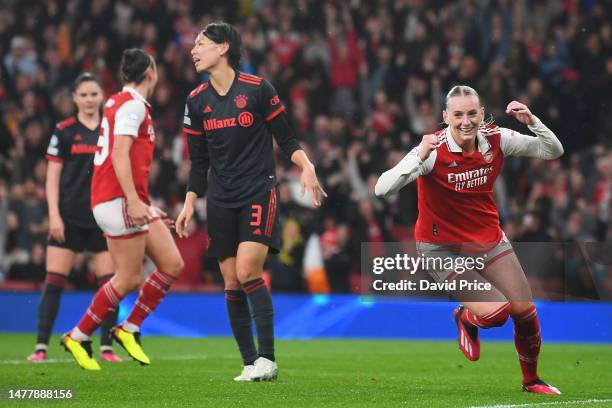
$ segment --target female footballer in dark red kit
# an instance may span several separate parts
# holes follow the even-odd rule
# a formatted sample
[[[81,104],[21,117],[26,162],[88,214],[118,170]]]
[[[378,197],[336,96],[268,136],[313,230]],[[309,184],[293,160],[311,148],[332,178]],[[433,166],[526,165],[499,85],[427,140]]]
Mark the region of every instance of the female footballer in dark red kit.
[[[140,327],[143,322],[159,305],[183,268],[183,262],[170,232],[162,220],[165,214],[158,209],[151,206],[148,195],[148,178],[153,157],[155,136],[151,114],[151,107],[147,100],[153,93],[157,80],[157,71],[154,59],[143,49],[126,49],[122,56],[120,71],[124,85],[122,91],[111,96],[105,104],[98,142],[99,150],[95,155],[91,194],[91,201],[94,217],[107,238],[107,244],[116,267],[116,275],[98,290],[89,307],[77,325],[68,333],[62,337],[62,344],[81,367],[90,370],[99,370],[100,366],[92,356],[90,336],[102,321],[117,308],[120,301],[128,294],[140,288],[140,292],[132,310],[124,322],[112,329],[111,334],[133,359],[144,365],[150,364],[150,360],[141,348]],[[142,283],[142,266],[145,254],[152,260],[158,269]]]
[[[49,235],[46,257],[46,272],[45,284],[38,307],[37,343],[34,352],[26,359],[36,362],[45,361],[50,337],[59,310],[61,296],[77,254],[84,251],[92,252],[98,284],[102,286],[111,279],[114,273],[114,266],[102,232],[96,223],[91,211],[89,194],[93,170],[93,160],[96,152],[101,118],[100,110],[104,97],[101,87],[95,76],[87,72],[79,75],[74,82],[72,96],[77,108],[77,114],[58,123],[50,141],[46,156],[48,160],[46,184],[46,191],[49,214]],[[110,330],[116,321],[117,311],[101,324],[100,359],[111,362],[121,362],[121,358],[112,351]]]
[[[479,328],[485,329],[502,326],[510,316],[514,323],[515,345],[523,377],[523,391],[542,394],[560,394],[559,390],[541,380],[536,369],[541,343],[540,326],[535,306],[531,299],[531,291],[524,272],[511,246],[500,227],[497,208],[493,194],[493,185],[502,167],[504,156],[517,156],[551,160],[563,155],[563,148],[557,137],[523,104],[512,100],[505,111],[527,127],[538,137],[523,135],[515,131],[484,123],[484,109],[476,91],[468,86],[455,86],[448,92],[443,117],[447,127],[437,133],[423,136],[422,142],[394,167],[381,175],[375,187],[376,194],[382,196],[393,194],[410,182],[417,180],[419,214],[415,231],[418,252],[426,256],[457,253],[457,245],[482,248],[486,261],[480,275],[492,283],[501,301],[468,301],[455,296],[462,304],[453,312],[459,332],[459,348],[470,361],[477,361],[480,355]],[[431,276],[439,282],[451,281],[458,276],[454,271],[434,271]]]
[[[283,153],[302,169],[301,183],[303,194],[306,189],[310,194],[314,205],[320,206],[320,196],[326,194],[318,183],[314,167],[293,136],[285,108],[272,85],[262,78],[238,71],[242,40],[235,28],[225,23],[211,23],[195,38],[195,45],[191,52],[197,73],[209,73],[211,79],[196,87],[187,98],[185,109],[184,130],[188,137],[191,167],[184,207],[176,222],[177,234],[184,237],[186,225],[192,217],[196,198],[206,194],[208,231],[211,240],[208,253],[217,257],[224,280],[229,321],[243,359],[243,370],[235,381],[258,381],[273,380],[278,376],[274,352],[273,307],[270,294],[262,278],[262,271],[268,252],[277,252],[280,247],[280,234],[277,214],[278,196],[272,137],[274,137]],[[258,348],[255,347],[252,331],[252,320],[257,330]]]

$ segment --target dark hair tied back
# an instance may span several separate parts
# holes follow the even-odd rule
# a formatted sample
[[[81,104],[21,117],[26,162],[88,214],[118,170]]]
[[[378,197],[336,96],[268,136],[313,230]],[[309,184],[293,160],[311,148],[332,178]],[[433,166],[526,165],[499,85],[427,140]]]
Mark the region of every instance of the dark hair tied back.
[[[75,92],[82,83],[90,81],[94,82],[100,86],[100,82],[96,76],[89,72],[83,72],[75,79],[71,87],[71,92]]]
[[[145,77],[146,71],[152,63],[152,57],[145,51],[138,48],[131,48],[123,51],[120,66],[120,76],[123,83],[134,83],[139,84]]]

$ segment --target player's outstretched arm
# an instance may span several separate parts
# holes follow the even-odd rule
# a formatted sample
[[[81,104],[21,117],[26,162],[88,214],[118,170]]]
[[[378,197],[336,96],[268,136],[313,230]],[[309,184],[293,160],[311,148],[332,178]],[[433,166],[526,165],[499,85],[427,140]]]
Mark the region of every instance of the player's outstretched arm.
[[[395,166],[391,169],[383,173],[379,178],[375,186],[375,194],[378,196],[388,196],[396,193],[406,185],[414,181],[419,176],[428,174],[432,169],[435,162],[436,155],[437,137],[433,134],[423,135],[422,143],[413,149]]]
[[[279,147],[288,158],[295,164],[302,169],[301,182],[301,197],[307,190],[311,195],[312,204],[316,207],[321,206],[321,197],[327,197],[326,193],[321,186],[317,178],[315,168],[305,153],[301,148],[295,137],[286,112],[284,110],[269,122],[272,133]]]
[[[507,129],[502,129],[501,136],[501,149],[505,155],[528,157],[549,160],[558,158],[563,154],[564,150],[562,144],[553,132],[547,127],[531,112],[527,106],[517,101],[511,101],[506,108],[506,113],[512,116],[520,122],[526,125],[537,137],[526,135]]]
[[[321,197],[327,197],[327,194],[320,185],[316,175],[315,167],[310,161],[303,149],[295,150],[291,156],[291,161],[302,169],[302,173],[300,181],[301,187],[300,194],[302,197],[307,190],[311,195],[312,204],[316,207],[321,206]]]

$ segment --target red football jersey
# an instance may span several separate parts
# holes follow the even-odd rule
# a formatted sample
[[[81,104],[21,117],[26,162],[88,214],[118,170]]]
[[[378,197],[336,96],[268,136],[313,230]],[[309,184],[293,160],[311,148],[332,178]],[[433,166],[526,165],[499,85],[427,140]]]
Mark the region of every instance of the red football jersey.
[[[151,117],[151,107],[139,93],[125,86],[122,91],[110,97],[104,106],[103,117],[100,127],[100,134],[98,142],[99,150],[94,157],[94,171],[92,180],[91,201],[92,208],[96,205],[116,198],[125,196],[116,176],[111,159],[116,130],[118,134],[127,134],[135,138],[129,154],[133,179],[138,196],[144,202],[149,204],[148,189],[148,180],[154,149],[154,130]],[[116,122],[118,110],[121,115],[121,124]]]
[[[437,132],[438,140],[435,162],[431,171],[417,178],[419,215],[416,225],[415,235],[416,241],[438,243],[498,243],[502,236],[497,207],[494,200],[493,185],[502,168],[504,155],[500,146],[501,136],[499,127],[491,126],[480,131],[478,137],[478,149],[471,154],[463,151],[456,143],[447,129]]]

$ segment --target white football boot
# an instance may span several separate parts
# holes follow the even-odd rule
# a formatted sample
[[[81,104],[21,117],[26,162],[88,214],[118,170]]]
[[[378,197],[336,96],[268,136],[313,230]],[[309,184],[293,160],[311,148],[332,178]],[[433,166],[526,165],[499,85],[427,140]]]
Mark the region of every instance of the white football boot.
[[[276,363],[268,359],[263,357],[259,357],[254,363],[254,368],[250,376],[251,381],[271,381],[276,379],[278,375],[278,368]]]
[[[251,381],[251,374],[253,371],[255,367],[254,365],[246,365],[248,366],[244,366],[242,371],[240,375],[234,378],[234,381]]]

